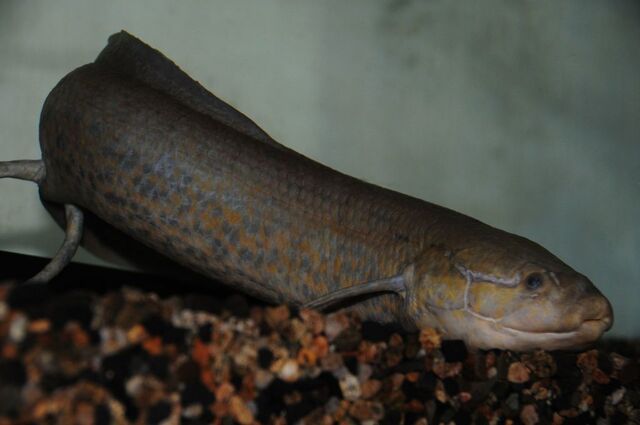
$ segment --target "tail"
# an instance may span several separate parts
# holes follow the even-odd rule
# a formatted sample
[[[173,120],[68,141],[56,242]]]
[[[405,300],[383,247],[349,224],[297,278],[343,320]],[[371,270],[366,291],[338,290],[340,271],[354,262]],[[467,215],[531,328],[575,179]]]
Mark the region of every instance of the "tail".
[[[62,269],[68,265],[76,252],[82,238],[83,218],[83,213],[79,208],[71,204],[65,204],[66,227],[64,242],[52,260],[37,274],[28,280],[27,283],[32,284],[42,284],[48,282],[58,274]],[[45,168],[43,160],[20,160],[12,161],[0,162],[0,178],[14,178],[33,182],[39,184],[44,180],[45,174]]]

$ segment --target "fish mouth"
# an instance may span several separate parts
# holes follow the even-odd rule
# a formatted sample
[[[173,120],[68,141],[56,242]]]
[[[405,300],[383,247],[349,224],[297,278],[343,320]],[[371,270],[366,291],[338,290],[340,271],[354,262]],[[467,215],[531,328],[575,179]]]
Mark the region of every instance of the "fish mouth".
[[[604,332],[610,329],[613,323],[612,317],[607,316],[602,318],[585,320],[576,328],[572,330],[559,332],[549,331],[529,331],[513,328],[506,326],[502,326],[503,331],[515,339],[519,341],[516,345],[523,350],[540,348],[548,350],[565,349],[579,349],[586,346],[600,338]]]

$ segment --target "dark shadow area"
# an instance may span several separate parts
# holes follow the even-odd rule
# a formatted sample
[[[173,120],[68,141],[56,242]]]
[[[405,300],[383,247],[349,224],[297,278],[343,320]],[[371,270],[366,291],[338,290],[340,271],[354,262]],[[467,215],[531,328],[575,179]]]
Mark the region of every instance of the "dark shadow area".
[[[206,300],[205,304],[228,304],[238,298],[244,298],[247,305],[265,305],[264,302],[237,292],[219,282],[213,281],[192,272],[181,279],[171,276],[133,272],[92,265],[72,263],[48,284],[20,284],[14,285],[9,298],[10,305],[15,308],[21,308],[35,312],[55,296],[62,296],[74,292],[86,292],[102,295],[126,286],[156,293],[163,298],[174,295],[183,296],[196,303]],[[34,275],[48,263],[49,259],[39,257],[0,251],[0,282],[22,282]]]

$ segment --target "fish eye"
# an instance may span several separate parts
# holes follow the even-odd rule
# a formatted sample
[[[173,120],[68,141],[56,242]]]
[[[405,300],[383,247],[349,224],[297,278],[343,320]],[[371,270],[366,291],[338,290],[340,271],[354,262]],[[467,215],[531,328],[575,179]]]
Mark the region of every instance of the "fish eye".
[[[525,284],[527,289],[531,290],[535,290],[541,287],[543,283],[543,276],[538,273],[533,273],[527,277]]]

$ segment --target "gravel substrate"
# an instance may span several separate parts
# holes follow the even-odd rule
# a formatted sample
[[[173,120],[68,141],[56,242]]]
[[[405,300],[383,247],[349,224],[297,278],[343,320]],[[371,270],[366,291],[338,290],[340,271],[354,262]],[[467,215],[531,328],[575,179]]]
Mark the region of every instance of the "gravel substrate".
[[[431,329],[411,335],[339,312],[324,316],[312,311],[292,312],[287,308],[257,305],[237,294],[221,300],[204,294],[163,297],[140,289],[124,288],[100,293],[70,290],[33,298],[12,296],[13,283],[0,284],[0,424],[206,424],[302,423],[307,424],[431,424],[640,423],[639,358],[638,344],[608,342],[584,352],[548,352],[516,353],[500,350],[469,352],[460,341],[444,341]]]

